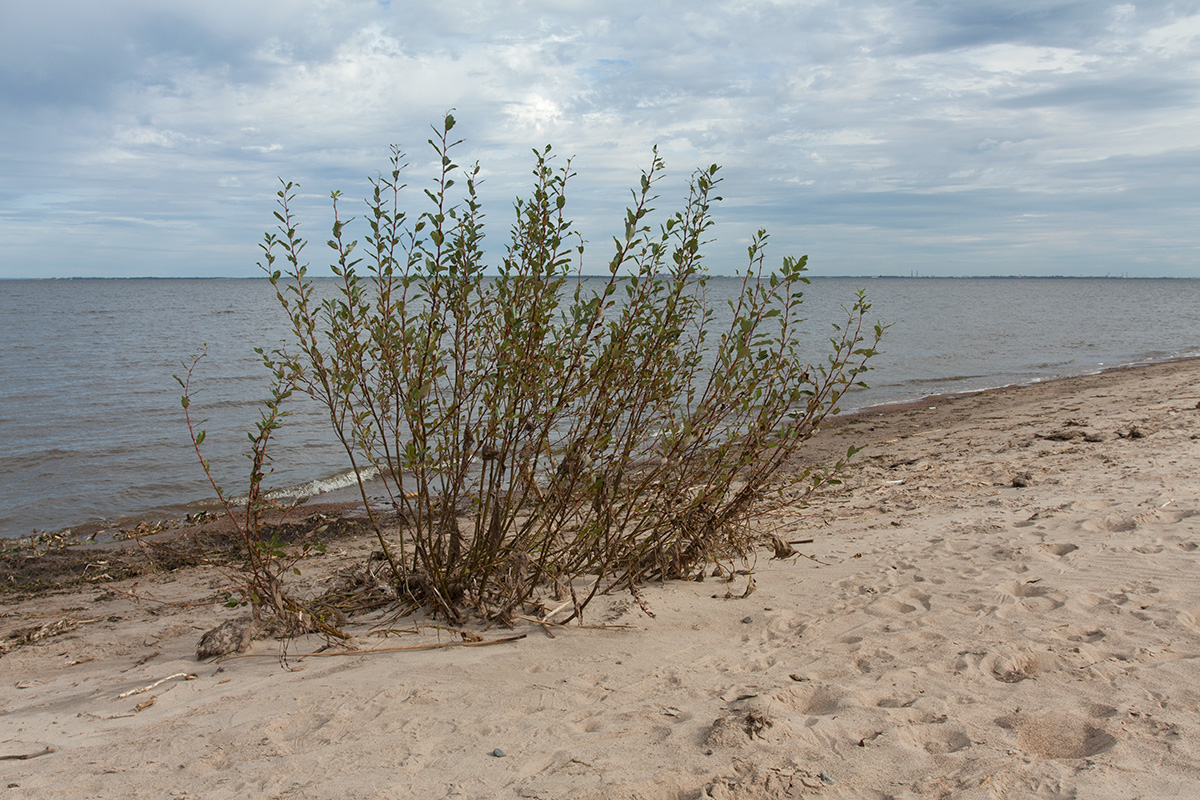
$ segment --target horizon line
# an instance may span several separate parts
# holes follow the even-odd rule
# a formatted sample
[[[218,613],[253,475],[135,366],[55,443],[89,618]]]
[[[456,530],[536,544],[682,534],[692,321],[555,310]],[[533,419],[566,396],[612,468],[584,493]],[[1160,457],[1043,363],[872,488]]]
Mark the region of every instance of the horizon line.
[[[824,274],[805,274],[810,279],[827,278],[865,280],[888,279],[919,280],[970,279],[996,280],[1001,279],[1024,279],[1041,280],[1045,279],[1076,280],[1197,280],[1200,276],[1145,275],[1115,275],[1111,274],[1097,275],[1069,275],[1065,274],[1031,275],[1017,273],[978,275],[963,274],[941,275],[859,274],[840,275]],[[0,281],[63,281],[98,280],[269,280],[268,276],[173,276],[135,275],[131,276],[97,276],[39,277],[10,277],[0,276]],[[607,279],[612,276],[605,274],[572,274],[563,277],[590,279]],[[725,275],[708,273],[705,278],[742,279],[741,275]],[[336,275],[322,276],[307,276],[315,280],[338,280]],[[366,273],[359,277],[369,278],[372,273]],[[490,279],[499,275],[484,275]],[[618,278],[628,278],[632,275],[622,275]]]

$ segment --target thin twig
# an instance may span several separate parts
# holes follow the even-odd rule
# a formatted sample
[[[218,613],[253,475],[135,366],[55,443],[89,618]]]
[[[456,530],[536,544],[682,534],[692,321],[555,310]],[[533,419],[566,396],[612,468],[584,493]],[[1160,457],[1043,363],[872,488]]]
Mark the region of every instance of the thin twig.
[[[544,621],[518,615],[516,618],[523,619],[533,622],[536,624],[540,625],[545,634],[550,638],[553,639],[557,638],[550,628],[550,623],[544,622]]]
[[[108,587],[108,591],[124,595],[139,602],[145,601],[170,606],[182,608],[191,608],[210,605],[223,604],[224,600],[188,601],[172,601],[160,600],[150,596],[142,595],[112,587]]]
[[[526,633],[515,636],[474,642],[465,641],[420,645],[375,648],[364,650],[351,650],[316,652],[288,656],[289,659],[296,660],[312,657],[347,656],[362,656],[387,652],[426,650],[441,649],[455,647],[480,647],[511,642],[526,638]],[[262,657],[275,658],[279,655],[272,653],[250,653],[233,655],[219,660],[222,662],[235,659]]]
[[[546,614],[541,620],[534,620],[542,624],[548,622],[554,615],[568,607],[573,605],[574,600],[569,600],[564,602],[554,609]]]
[[[515,615],[514,619],[520,619],[538,624],[544,627],[549,626],[564,628],[579,629],[636,629],[636,626],[625,624],[609,624],[599,625],[560,623],[542,620],[522,615]]]
[[[133,695],[149,691],[166,682],[177,679],[190,680],[196,679],[197,675],[193,673],[177,673],[159,680],[146,686],[127,691],[118,695],[118,699],[124,699]]]
[[[26,760],[38,757],[56,752],[54,748],[47,745],[42,751],[32,753],[18,754],[0,755],[0,760]]]

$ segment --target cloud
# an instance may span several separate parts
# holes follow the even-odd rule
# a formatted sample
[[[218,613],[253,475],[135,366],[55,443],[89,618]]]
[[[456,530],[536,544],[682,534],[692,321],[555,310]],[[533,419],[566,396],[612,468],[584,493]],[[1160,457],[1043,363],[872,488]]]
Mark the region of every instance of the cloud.
[[[17,4],[0,27],[0,105],[7,131],[0,143],[0,277],[82,274],[254,274],[255,244],[267,223],[278,176],[301,182],[303,211],[319,231],[331,188],[359,195],[395,141],[408,152],[414,188],[430,178],[429,126],[454,107],[466,161],[481,160],[492,237],[501,238],[512,197],[529,183],[530,149],[549,142],[580,171],[569,200],[587,238],[604,248],[631,185],[657,143],[671,170],[663,194],[681,197],[690,167],[716,162],[726,167],[715,264],[734,264],[745,237],[766,223],[781,251],[813,253],[815,269],[872,273],[899,257],[931,261],[922,271],[995,272],[999,262],[1026,272],[1124,272],[1114,260],[1151,247],[1174,274],[1196,274],[1196,242],[1185,221],[1197,213],[1194,131],[1200,123],[1200,5],[1195,0],[1114,5],[1036,0],[1012,2],[757,0],[734,2],[482,2],[404,3],[322,0],[164,4],[150,0],[114,0],[108,3]]]

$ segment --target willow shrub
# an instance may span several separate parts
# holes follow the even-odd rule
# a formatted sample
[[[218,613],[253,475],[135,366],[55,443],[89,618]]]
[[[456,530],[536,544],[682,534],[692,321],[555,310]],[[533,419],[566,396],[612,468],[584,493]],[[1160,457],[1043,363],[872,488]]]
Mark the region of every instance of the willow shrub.
[[[788,459],[857,382],[883,331],[864,320],[870,306],[860,291],[831,338],[826,362],[811,367],[799,357],[798,338],[806,258],[786,258],[777,272],[764,268],[765,231],[753,239],[729,325],[715,331],[702,256],[718,181],[716,166],[694,172],[684,208],[652,227],[654,188],[664,166],[656,153],[633,196],[602,280],[580,280],[584,248],[564,210],[571,163],[555,167],[549,146],[536,152],[532,193],[515,201],[515,218],[501,263],[485,266],[483,213],[476,193],[479,169],[455,165],[450,115],[429,141],[440,159],[441,173],[424,194],[429,205],[413,216],[401,209],[403,155],[393,147],[389,172],[372,180],[363,239],[350,239],[339,192],[333,192],[333,231],[328,243],[337,290],[331,299],[317,299],[292,207],[296,185],[281,183],[277,232],[265,235],[262,263],[291,322],[292,343],[266,358],[268,367],[321,404],[359,479],[363,500],[398,591],[453,621],[470,612],[504,620],[538,603],[543,591],[568,598],[575,618],[599,590],[636,587],[650,579],[697,577],[712,563],[733,564],[757,545],[751,520],[768,508],[799,503],[832,479],[844,461],[816,472],[794,472]]]

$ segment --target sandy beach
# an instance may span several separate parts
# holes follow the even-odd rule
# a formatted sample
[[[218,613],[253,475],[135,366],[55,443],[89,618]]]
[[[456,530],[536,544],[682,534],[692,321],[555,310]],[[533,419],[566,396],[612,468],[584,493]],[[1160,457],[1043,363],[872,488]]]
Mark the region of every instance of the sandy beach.
[[[354,655],[320,653],[321,639],[257,640],[244,655],[215,663],[194,658],[201,633],[238,614],[215,600],[234,578],[217,566],[195,566],[106,581],[102,556],[84,583],[51,592],[0,594],[0,788],[3,798],[670,798],[1167,798],[1200,797],[1200,361],[1180,361],[874,411],[842,420],[821,432],[803,458],[830,461],[852,444],[866,446],[843,482],[805,510],[777,515],[763,529],[795,542],[802,555],[779,561],[764,547],[754,566],[755,591],[743,598],[746,577],[650,585],[643,594],[651,617],[626,595],[605,596],[588,608],[587,627],[518,625],[480,631],[481,644],[429,622],[418,626],[380,612],[352,620]],[[325,555],[302,562],[302,582],[314,585],[364,559],[374,542],[361,537],[334,540]]]

